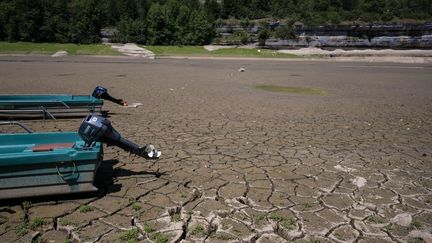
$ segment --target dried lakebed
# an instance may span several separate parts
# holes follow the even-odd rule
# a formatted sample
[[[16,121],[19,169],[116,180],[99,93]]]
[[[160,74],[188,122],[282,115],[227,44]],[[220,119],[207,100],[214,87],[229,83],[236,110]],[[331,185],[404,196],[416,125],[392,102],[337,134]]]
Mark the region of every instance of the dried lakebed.
[[[113,124],[124,136],[139,143],[152,142],[162,150],[163,158],[157,162],[145,160],[111,147],[105,148],[104,164],[98,172],[96,184],[101,190],[98,194],[37,198],[3,202],[0,211],[0,239],[5,242],[43,239],[47,241],[106,242],[126,241],[149,242],[223,242],[228,241],[243,242],[427,242],[431,240],[432,218],[432,166],[431,81],[432,68],[428,66],[411,66],[299,62],[211,61],[160,60],[150,61],[69,58],[54,62],[47,58],[37,58],[25,61],[8,57],[1,60],[0,72],[2,89],[12,93],[45,92],[82,93],[98,84],[108,86],[112,94],[145,104],[135,109],[126,109],[107,104]],[[262,83],[277,86],[300,87],[314,87],[327,93],[324,97],[263,91],[253,88]],[[43,122],[23,121],[33,129],[40,131],[77,130],[80,118]],[[241,66],[247,69],[242,74],[236,70]],[[58,76],[61,72],[75,75]]]

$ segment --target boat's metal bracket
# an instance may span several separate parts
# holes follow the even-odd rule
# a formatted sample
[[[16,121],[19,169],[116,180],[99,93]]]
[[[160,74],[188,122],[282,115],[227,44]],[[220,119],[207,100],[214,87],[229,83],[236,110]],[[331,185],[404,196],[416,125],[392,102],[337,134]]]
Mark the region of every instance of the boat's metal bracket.
[[[75,176],[77,169],[75,162],[71,162],[73,163],[73,171],[67,175],[62,174],[60,171],[58,166],[56,166],[57,172],[59,176],[63,179],[63,181],[67,182],[69,180],[64,177],[69,176]]]
[[[25,130],[25,131],[29,133],[33,133],[33,131],[31,129],[19,122],[13,121],[0,121],[0,125],[15,125],[19,126]]]

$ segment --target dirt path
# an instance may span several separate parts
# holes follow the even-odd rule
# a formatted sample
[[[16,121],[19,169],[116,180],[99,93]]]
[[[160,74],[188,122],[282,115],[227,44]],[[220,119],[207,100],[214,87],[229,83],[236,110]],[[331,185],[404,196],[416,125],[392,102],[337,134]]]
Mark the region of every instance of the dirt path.
[[[16,57],[0,57],[0,85],[3,93],[89,93],[95,85],[107,86],[112,94],[144,105],[136,109],[125,109],[107,104],[113,124],[124,136],[139,143],[152,142],[162,150],[163,158],[155,164],[110,147],[105,149],[105,163],[98,173],[97,186],[102,190],[96,195],[88,195],[31,199],[32,203],[23,208],[21,201],[4,202],[0,210],[0,241],[7,242],[29,239],[38,231],[44,239],[61,242],[66,238],[78,241],[93,241],[110,242],[124,240],[127,233],[145,242],[169,239],[174,242],[221,242],[230,240],[252,242],[275,242],[315,240],[322,242],[399,242],[421,237],[427,241],[432,229],[432,105],[432,65],[423,65],[311,62],[272,62],[237,60],[151,60],[68,57],[63,59]],[[317,88],[325,91],[327,96],[306,96],[265,92],[254,89],[256,84],[267,84]],[[42,122],[24,121],[32,128],[39,131],[76,130],[80,119]],[[26,221],[32,222],[39,217],[46,223],[20,236],[17,226]],[[79,210],[84,205],[91,205],[91,211]],[[238,72],[238,67],[244,67],[246,72]]]

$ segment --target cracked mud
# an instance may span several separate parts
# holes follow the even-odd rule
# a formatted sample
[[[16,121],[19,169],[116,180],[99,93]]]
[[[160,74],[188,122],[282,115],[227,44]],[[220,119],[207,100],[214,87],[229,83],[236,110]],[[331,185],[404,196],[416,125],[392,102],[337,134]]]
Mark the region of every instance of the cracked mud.
[[[113,125],[123,136],[139,143],[151,142],[163,151],[160,161],[148,161],[111,147],[104,148],[104,163],[97,173],[96,184],[101,190],[96,194],[57,196],[3,202],[0,208],[0,242],[29,242],[41,239],[52,242],[226,242],[432,242],[432,81],[432,66],[421,67],[380,64],[315,63],[311,62],[213,61],[161,60],[149,61],[101,60],[69,57],[60,62],[54,62],[40,57],[27,60],[2,57],[0,81],[3,91],[10,93],[85,93],[100,83],[110,89],[110,93],[144,105],[135,109],[124,109],[107,103]],[[264,84],[313,87],[326,91],[327,95],[314,97],[291,94],[279,94],[255,90],[253,85]],[[23,121],[36,131],[75,131],[81,119],[60,119],[55,121]],[[58,76],[59,73],[79,73],[79,76]],[[127,73],[127,79],[118,80],[118,74]],[[236,72],[239,66],[245,67],[245,73]]]

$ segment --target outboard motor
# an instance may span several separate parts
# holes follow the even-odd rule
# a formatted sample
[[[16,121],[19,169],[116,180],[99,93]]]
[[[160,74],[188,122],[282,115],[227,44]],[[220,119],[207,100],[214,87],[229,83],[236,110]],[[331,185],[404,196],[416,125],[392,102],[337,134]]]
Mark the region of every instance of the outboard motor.
[[[79,128],[78,133],[81,138],[85,141],[85,146],[87,147],[91,146],[95,142],[103,142],[108,144],[117,146],[127,151],[132,153],[143,157],[147,159],[157,159],[161,156],[161,152],[155,149],[153,145],[149,144],[142,147],[126,139],[122,138],[120,134],[112,127],[111,122],[107,119],[103,117],[95,115],[88,115],[83,121]]]
[[[123,106],[127,106],[128,105],[127,101],[125,101],[121,99],[117,99],[108,94],[108,93],[107,89],[101,86],[97,86],[94,90],[92,94],[92,96],[98,99],[103,99],[108,100],[115,103]]]

